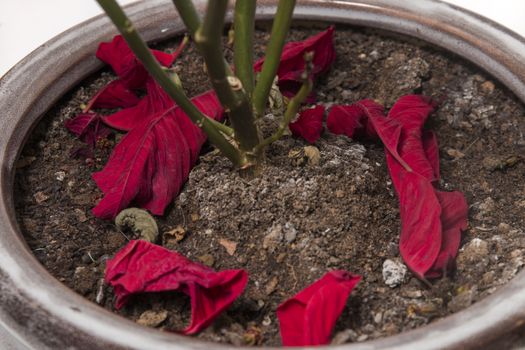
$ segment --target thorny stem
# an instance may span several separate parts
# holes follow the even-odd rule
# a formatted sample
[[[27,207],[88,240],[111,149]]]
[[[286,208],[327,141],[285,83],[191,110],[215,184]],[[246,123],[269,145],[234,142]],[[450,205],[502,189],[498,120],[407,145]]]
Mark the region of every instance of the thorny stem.
[[[255,122],[251,105],[245,93],[240,80],[232,74],[225,63],[222,48],[222,29],[224,26],[224,20],[228,4],[228,0],[209,0],[205,17],[199,29],[195,32],[194,39],[205,60],[207,69],[209,75],[214,89],[221,103],[229,113],[230,120],[235,133],[235,138],[239,143],[239,147],[242,152],[251,156],[253,149],[259,142],[259,134]]]
[[[302,103],[304,102],[311,91],[313,86],[313,82],[311,76],[313,53],[310,52],[305,54],[305,70],[302,74],[303,83],[301,87],[294,97],[289,102],[283,118],[276,132],[261,142],[255,149],[256,152],[262,149],[281,138],[289,124],[295,117]]]
[[[253,49],[254,21],[256,6],[256,0],[239,0],[235,2],[234,25],[234,60],[235,72],[241,81],[244,88],[249,97],[251,97],[254,87],[253,56]]]
[[[208,136],[211,142],[227,157],[237,166],[242,167],[246,162],[239,152],[216,128],[210,118],[205,117],[192,102],[187,97],[181,87],[174,83],[170,77],[164,70],[151,53],[149,49],[136,30],[119,5],[115,0],[96,0],[119,30],[131,49],[144,66],[149,73],[156,81],[167,93],[182,109],[194,123],[202,129]]]
[[[275,76],[277,72],[284,44],[285,38],[290,28],[293,12],[295,6],[296,0],[280,0],[278,4],[277,10],[273,24],[269,43],[266,50],[267,54],[263,64],[262,70],[253,94],[253,101],[255,112],[258,118],[263,115],[267,103],[270,90]]]

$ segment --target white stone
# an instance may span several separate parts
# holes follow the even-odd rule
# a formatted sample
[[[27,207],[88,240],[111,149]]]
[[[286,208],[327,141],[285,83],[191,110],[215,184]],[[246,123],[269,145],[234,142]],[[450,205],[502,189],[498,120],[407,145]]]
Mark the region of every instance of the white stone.
[[[402,262],[389,259],[384,260],[382,273],[385,284],[392,288],[393,288],[401,284],[405,279],[407,272],[407,268]]]

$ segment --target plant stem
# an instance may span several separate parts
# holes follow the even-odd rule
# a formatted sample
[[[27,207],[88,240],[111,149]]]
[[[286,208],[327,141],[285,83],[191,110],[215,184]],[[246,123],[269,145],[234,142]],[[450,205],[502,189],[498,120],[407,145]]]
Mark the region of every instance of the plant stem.
[[[154,57],[147,46],[138,33],[119,5],[115,0],[96,0],[116,26],[136,56],[142,63],[148,72],[173,100],[177,103],[193,122],[207,134],[211,142],[227,157],[237,166],[241,167],[245,165],[246,161],[239,152],[216,128],[210,118],[203,115],[199,110],[187,97],[181,87],[174,83],[173,81]]]
[[[308,79],[308,81],[303,83],[300,89],[294,97],[290,100],[282,121],[279,127],[276,132],[267,138],[263,140],[260,144],[255,147],[255,152],[260,152],[264,148],[274,142],[278,140],[283,136],[286,129],[288,125],[293,119],[296,115],[301,105],[310,93],[312,89],[313,83],[311,79]]]
[[[249,97],[252,95],[254,87],[253,58],[253,40],[255,11],[256,9],[256,0],[239,0],[235,2],[234,25],[234,58],[235,72],[241,81],[244,88]]]
[[[280,125],[276,132],[261,142],[255,149],[256,152],[259,151],[282,137],[288,125],[296,115],[301,105],[306,99],[312,90],[313,82],[311,76],[313,53],[305,53],[305,69],[302,74],[303,83],[301,87],[294,97],[290,100]]]
[[[234,130],[225,124],[222,123],[213,119],[209,119],[212,124],[221,132],[230,138],[234,136]]]
[[[275,76],[277,72],[286,36],[289,30],[291,24],[293,12],[295,6],[296,0],[280,0],[278,6],[275,18],[273,24],[269,43],[266,52],[267,54],[257,83],[253,95],[253,102],[256,115],[259,117],[263,115],[267,103],[270,90]]]
[[[199,16],[191,0],[172,0],[180,16],[188,30],[193,38],[195,33],[201,25],[201,21]]]
[[[204,20],[201,26],[195,33],[194,40],[205,60],[207,69],[209,75],[214,89],[221,103],[229,113],[230,120],[235,133],[235,138],[239,143],[239,147],[243,152],[252,154],[253,149],[259,142],[259,134],[255,122],[251,105],[243,89],[241,81],[231,73],[231,71],[225,63],[222,48],[222,30],[224,27],[224,20],[228,4],[228,0],[208,0],[208,6]]]

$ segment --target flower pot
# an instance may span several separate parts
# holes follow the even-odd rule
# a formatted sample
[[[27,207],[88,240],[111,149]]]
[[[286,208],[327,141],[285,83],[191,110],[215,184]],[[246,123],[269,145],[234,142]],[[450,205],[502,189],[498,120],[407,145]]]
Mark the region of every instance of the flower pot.
[[[11,344],[14,349],[39,348],[140,349],[203,348],[211,346],[196,339],[144,328],[94,305],[61,284],[40,265],[25,243],[15,219],[13,185],[16,161],[29,134],[45,112],[62,96],[77,83],[99,69],[101,65],[94,55],[98,42],[112,38],[116,30],[106,17],[100,16],[71,29],[35,51],[6,74],[0,82],[0,150],[0,320],[6,336],[5,344]],[[300,1],[295,12],[297,19],[361,25],[393,31],[422,39],[460,55],[487,71],[525,101],[525,41],[513,33],[486,19],[447,4],[430,0],[395,1],[391,0],[310,1]],[[521,273],[497,292],[463,311],[416,330],[362,344],[344,345],[347,349],[477,348],[492,345],[501,347],[519,333],[525,320],[525,275]],[[136,26],[148,41],[157,41],[170,37],[185,30],[170,1],[148,1],[129,6],[127,10]],[[271,19],[277,1],[259,1],[258,20]],[[204,1],[199,1],[199,9],[203,9]]]

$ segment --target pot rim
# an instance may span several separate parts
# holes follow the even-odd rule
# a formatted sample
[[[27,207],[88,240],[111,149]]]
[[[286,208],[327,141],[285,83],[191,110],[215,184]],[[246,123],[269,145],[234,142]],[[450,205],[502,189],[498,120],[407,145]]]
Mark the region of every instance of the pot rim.
[[[45,112],[68,91],[83,79],[101,68],[102,64],[96,60],[94,53],[99,42],[110,39],[117,32],[107,18],[101,15],[78,25],[54,38],[30,54],[0,78],[0,164],[0,323],[27,348],[183,349],[228,348],[228,345],[212,344],[196,339],[145,328],[112,313],[88,301],[56,280],[36,259],[25,242],[16,221],[13,187],[16,161],[28,136]],[[455,6],[435,0],[299,0],[295,12],[295,19],[318,21],[373,27],[416,37],[456,53],[491,74],[517,95],[525,103],[525,39],[506,28],[481,16]],[[520,272],[516,277],[496,292],[464,310],[425,326],[393,336],[360,343],[340,345],[340,349],[400,349],[477,348],[518,330],[525,322],[525,293],[519,293],[525,286],[525,272]],[[156,0],[131,4],[125,8],[136,27],[148,41],[160,41],[181,32],[185,29],[169,1]],[[259,0],[256,17],[260,20],[272,19],[277,0]],[[205,5],[203,0],[197,0],[196,5],[201,12]]]

